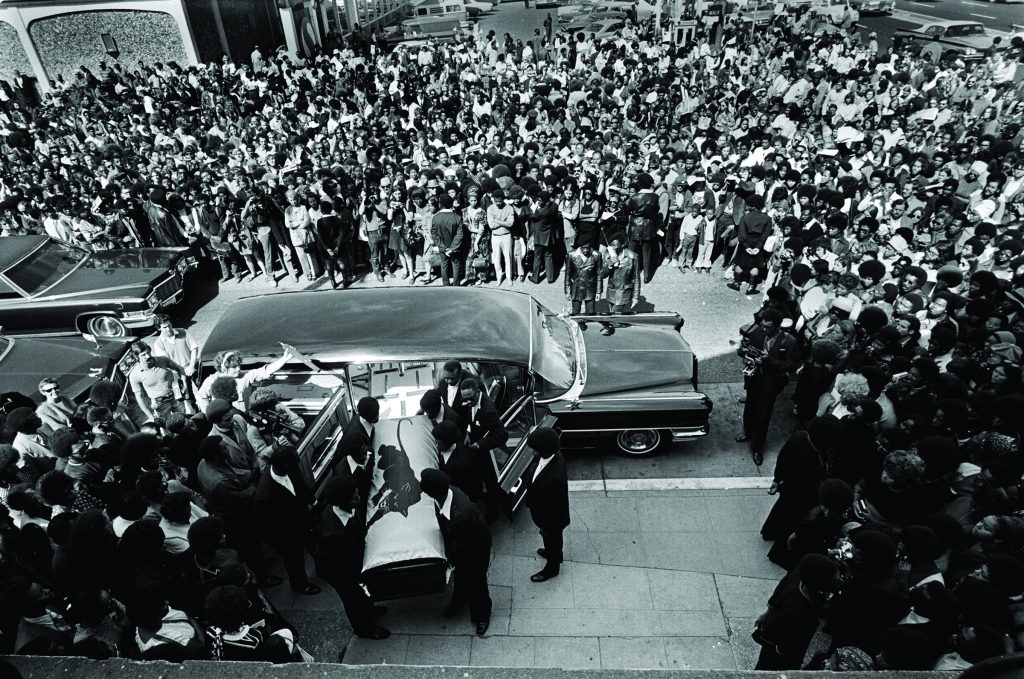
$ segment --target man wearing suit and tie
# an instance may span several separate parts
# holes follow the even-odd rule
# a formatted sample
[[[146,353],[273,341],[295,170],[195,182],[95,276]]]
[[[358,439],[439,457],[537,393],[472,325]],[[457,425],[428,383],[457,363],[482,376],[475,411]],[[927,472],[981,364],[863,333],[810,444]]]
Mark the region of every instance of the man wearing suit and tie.
[[[466,422],[465,410],[462,405],[460,386],[462,379],[466,376],[459,361],[451,360],[445,363],[443,367],[443,376],[437,387],[444,404],[450,407]]]
[[[484,635],[488,629],[492,606],[488,588],[487,575],[491,552],[491,537],[486,524],[477,507],[462,490],[451,485],[448,475],[436,469],[428,468],[422,471],[420,483],[422,491],[434,500],[438,523],[445,541],[446,554],[454,569],[452,599],[442,614],[446,617],[453,617],[465,604],[469,603],[470,617],[477,635]]]
[[[448,475],[453,486],[463,491],[469,499],[484,511],[484,481],[476,462],[464,442],[461,431],[454,423],[447,421],[434,425],[432,433],[437,444],[439,469]]]
[[[321,589],[308,581],[304,563],[304,552],[314,544],[313,536],[314,526],[311,509],[316,500],[299,469],[299,460],[294,447],[287,445],[275,450],[270,457],[267,473],[262,475],[256,489],[254,499],[254,512],[257,524],[265,539],[282,559],[292,590],[307,595],[316,595]]]
[[[554,257],[555,248],[560,246],[562,239],[561,233],[563,221],[557,206],[551,200],[550,192],[542,190],[537,196],[536,204],[528,212],[526,218],[534,244],[534,254],[532,278],[532,282],[537,285],[540,281],[540,276],[542,265],[545,270],[546,280],[550,284],[555,282],[557,274]]]
[[[479,379],[473,376],[465,376],[460,383],[460,391],[468,425],[468,451],[476,462],[487,488],[486,505],[486,518],[488,522],[493,521],[501,511],[501,493],[490,451],[504,446],[508,439],[508,432],[491,400],[483,391],[483,386]]]
[[[346,426],[336,453],[336,460],[333,464],[337,475],[347,475],[354,479],[361,494],[364,498],[369,496],[369,490],[372,480],[374,462],[373,447],[374,426],[379,420],[380,406],[375,398],[368,396],[360,399],[356,408],[356,417],[352,418]]]
[[[321,500],[325,505],[320,515],[318,530],[319,538],[315,561],[318,575],[333,587],[341,599],[353,631],[359,637],[377,640],[387,639],[391,633],[374,622],[374,618],[386,613],[386,607],[375,606],[361,586],[363,557],[365,548],[365,520],[364,497],[360,495],[354,479],[350,476],[338,475],[327,482],[321,494]]]
[[[460,432],[465,433],[465,428],[464,419],[449,405],[444,402],[441,393],[438,389],[430,389],[420,398],[420,413],[426,416],[434,426],[443,422],[450,422],[455,425]]]
[[[531,581],[539,583],[558,576],[563,558],[563,531],[570,523],[567,470],[564,459],[560,453],[559,435],[553,428],[541,427],[532,432],[526,440],[538,458],[527,492],[526,500],[533,521],[540,531],[544,546],[538,550],[538,554],[547,560],[542,570],[531,576]]]

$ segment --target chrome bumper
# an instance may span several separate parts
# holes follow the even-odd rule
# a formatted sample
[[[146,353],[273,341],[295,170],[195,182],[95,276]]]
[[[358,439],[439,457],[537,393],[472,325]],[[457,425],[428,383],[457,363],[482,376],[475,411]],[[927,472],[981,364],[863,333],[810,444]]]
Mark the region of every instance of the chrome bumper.
[[[134,329],[139,328],[150,328],[154,327],[155,321],[155,316],[153,312],[148,312],[143,318],[125,318],[121,315],[120,319],[125,327]]]
[[[709,425],[705,424],[698,427],[676,428],[669,429],[673,441],[682,441],[689,440],[706,436],[709,432]]]

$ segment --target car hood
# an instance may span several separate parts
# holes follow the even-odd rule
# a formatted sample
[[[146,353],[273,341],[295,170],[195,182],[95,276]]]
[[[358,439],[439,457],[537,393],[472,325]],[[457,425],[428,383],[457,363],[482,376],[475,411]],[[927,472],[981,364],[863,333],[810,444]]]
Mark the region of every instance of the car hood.
[[[585,321],[580,323],[587,356],[587,375],[582,396],[626,391],[673,384],[688,384],[692,376],[692,351],[673,325],[623,322],[612,318],[606,321]]]
[[[151,285],[166,273],[179,255],[178,251],[167,249],[134,249],[121,254],[113,251],[93,253],[85,263],[50,289],[45,296],[135,297],[140,298],[145,297]]]
[[[125,248],[125,249],[94,252],[85,266],[93,268],[114,268],[118,267],[137,268],[168,268],[172,267],[181,254],[189,250],[186,248]]]
[[[972,47],[983,50],[992,46],[994,37],[986,35],[978,35],[974,36],[965,36],[945,38],[950,42]]]
[[[96,380],[107,375],[111,364],[123,357],[131,340],[110,340],[96,344],[77,337],[46,339],[0,337],[0,353],[6,352],[0,362],[0,371],[3,375],[4,391],[17,391],[39,401],[38,384],[43,378],[57,376],[60,380],[64,395],[74,400],[80,395],[88,391]]]

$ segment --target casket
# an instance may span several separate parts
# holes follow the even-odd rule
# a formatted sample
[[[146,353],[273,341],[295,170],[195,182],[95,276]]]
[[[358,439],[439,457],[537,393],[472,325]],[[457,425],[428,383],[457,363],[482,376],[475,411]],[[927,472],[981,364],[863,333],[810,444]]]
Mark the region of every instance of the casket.
[[[374,427],[375,468],[366,508],[367,533],[363,564],[364,581],[375,600],[386,600],[443,591],[445,586],[446,562],[443,539],[437,522],[434,501],[420,491],[418,480],[423,469],[438,467],[438,453],[431,431],[431,424],[425,415],[418,415],[396,419],[381,419]]]

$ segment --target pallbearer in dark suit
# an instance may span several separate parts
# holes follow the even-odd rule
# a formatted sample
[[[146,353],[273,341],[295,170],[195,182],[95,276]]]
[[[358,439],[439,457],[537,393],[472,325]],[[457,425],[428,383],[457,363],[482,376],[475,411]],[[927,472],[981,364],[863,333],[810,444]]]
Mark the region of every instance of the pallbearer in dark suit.
[[[319,542],[316,554],[317,574],[334,588],[340,597],[353,630],[357,636],[378,640],[390,637],[390,631],[374,623],[374,617],[386,612],[385,607],[375,607],[369,597],[360,585],[365,544],[365,516],[362,497],[359,493],[354,480],[349,476],[336,476],[326,483],[321,495],[321,500],[325,505],[321,513],[319,525]]]
[[[420,398],[420,412],[425,415],[431,422],[433,426],[445,421],[453,423],[461,433],[465,433],[465,422],[461,416],[450,406],[444,402],[441,393],[438,389],[430,389]]]
[[[462,439],[461,432],[453,422],[442,422],[433,427],[432,433],[437,444],[439,456],[439,468],[450,477],[451,485],[463,491],[471,501],[484,511],[484,482],[476,463]]]
[[[465,604],[469,604],[471,620],[478,635],[484,635],[488,629],[492,605],[487,582],[487,574],[491,551],[491,537],[486,524],[476,505],[459,488],[451,486],[448,475],[436,469],[428,468],[421,473],[420,489],[434,500],[439,525],[445,540],[446,552],[449,561],[454,568],[452,599],[444,611],[444,617],[453,617]]]
[[[479,379],[473,376],[465,376],[460,383],[462,405],[466,410],[466,418],[468,422],[468,450],[475,461],[487,488],[485,517],[490,524],[501,512],[501,493],[491,455],[491,449],[504,447],[508,439],[508,432],[491,400],[483,391],[483,386]]]
[[[465,410],[462,406],[460,386],[462,380],[466,376],[459,361],[449,360],[443,366],[443,376],[437,387],[444,404],[452,408],[466,421]]]
[[[284,446],[274,451],[270,456],[268,472],[262,475],[256,489],[254,499],[254,512],[257,525],[264,538],[281,558],[288,574],[291,587],[294,591],[309,595],[320,593],[320,588],[308,581],[304,560],[305,550],[314,546],[314,525],[311,509],[316,499],[307,485],[299,467],[299,460],[293,446]]]
[[[349,476],[356,481],[358,490],[363,498],[368,497],[374,466],[373,443],[374,426],[379,420],[380,405],[374,397],[362,397],[357,404],[356,415],[346,426],[338,447],[333,464],[336,474],[340,476]]]
[[[527,491],[526,501],[533,521],[540,531],[544,545],[537,553],[548,561],[543,569],[531,577],[532,582],[543,582],[558,575],[563,557],[563,531],[570,523],[567,470],[564,459],[560,453],[559,435],[553,428],[541,427],[532,432],[528,438],[528,444],[537,456],[536,466]]]

